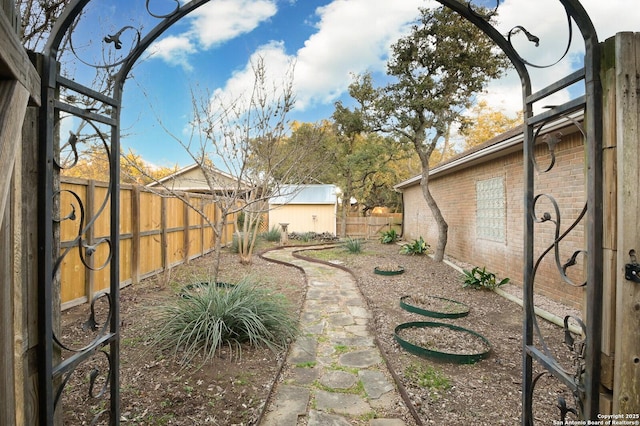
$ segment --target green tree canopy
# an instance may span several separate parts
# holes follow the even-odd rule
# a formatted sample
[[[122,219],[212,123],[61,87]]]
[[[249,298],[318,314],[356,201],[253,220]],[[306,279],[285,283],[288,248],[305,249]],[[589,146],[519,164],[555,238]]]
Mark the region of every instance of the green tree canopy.
[[[472,115],[467,118],[466,123],[461,129],[460,133],[464,136],[464,151],[473,147],[484,143],[496,136],[509,130],[515,127],[523,122],[522,111],[514,117],[510,117],[500,110],[493,109],[489,107],[486,101],[481,101],[473,107],[471,111]]]
[[[375,94],[375,107],[368,111],[369,117],[379,130],[401,137],[414,148],[420,160],[422,171],[421,185],[424,197],[438,225],[439,235],[434,258],[439,261],[443,260],[447,237],[448,225],[429,189],[429,163],[436,146],[447,134],[452,124],[461,121],[463,112],[472,105],[476,94],[482,91],[490,80],[501,76],[508,64],[506,57],[497,53],[494,44],[475,26],[447,8],[440,7],[432,9],[421,9],[419,19],[408,35],[398,40],[392,47],[392,55],[387,64],[387,72],[394,80],[383,88],[373,91],[369,80],[361,78],[359,92]]]

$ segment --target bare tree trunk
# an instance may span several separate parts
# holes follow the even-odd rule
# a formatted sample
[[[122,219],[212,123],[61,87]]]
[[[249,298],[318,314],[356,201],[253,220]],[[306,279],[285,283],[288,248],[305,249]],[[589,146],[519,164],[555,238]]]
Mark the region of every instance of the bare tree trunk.
[[[342,205],[341,218],[343,226],[342,225],[341,234],[341,238],[345,238],[346,237],[347,217],[347,211],[350,205],[350,200],[347,199],[343,193]]]
[[[226,218],[221,221],[216,221],[214,228],[214,236],[215,240],[214,247],[214,258],[212,275],[213,275],[214,282],[218,280],[218,275],[220,266],[221,256],[222,237],[222,233],[226,225]]]
[[[438,262],[442,262],[444,258],[444,255],[447,242],[448,230],[448,225],[444,218],[440,209],[432,195],[429,189],[428,182],[429,179],[428,170],[422,173],[421,186],[424,198],[432,213],[438,228],[438,240],[434,256],[434,260]]]

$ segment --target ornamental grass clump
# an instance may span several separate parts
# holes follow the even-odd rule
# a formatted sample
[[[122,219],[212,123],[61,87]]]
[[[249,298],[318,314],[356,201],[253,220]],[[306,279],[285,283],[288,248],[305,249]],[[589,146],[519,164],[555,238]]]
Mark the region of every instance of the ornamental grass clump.
[[[280,241],[281,237],[281,231],[277,227],[273,226],[268,231],[264,232],[260,235],[264,240],[271,242],[275,242]]]
[[[214,358],[217,351],[223,347],[228,347],[232,355],[240,355],[242,345],[257,346],[265,346],[275,351],[284,349],[298,333],[297,319],[291,315],[292,309],[284,296],[276,294],[247,278],[233,286],[217,286],[213,283],[197,290],[184,292],[182,296],[158,308],[158,317],[159,331],[154,340],[160,348],[172,350],[175,359],[179,360],[183,365],[187,365],[200,353],[203,357],[203,363]]]

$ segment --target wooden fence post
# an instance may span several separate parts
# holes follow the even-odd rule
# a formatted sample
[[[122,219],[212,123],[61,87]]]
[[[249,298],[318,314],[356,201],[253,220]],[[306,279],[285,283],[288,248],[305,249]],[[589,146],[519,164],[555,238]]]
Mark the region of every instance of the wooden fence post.
[[[161,223],[160,227],[161,233],[161,248],[162,264],[161,269],[166,273],[169,269],[169,259],[168,236],[168,229],[167,206],[168,202],[166,197],[163,195],[161,198]]]
[[[141,240],[140,208],[141,204],[141,200],[140,187],[137,185],[133,185],[131,192],[131,220],[132,234],[131,269],[131,274],[132,284],[137,284],[140,280],[140,262]]]
[[[184,227],[183,242],[184,251],[183,256],[183,262],[188,265],[189,262],[189,255],[191,242],[190,235],[190,209],[189,205],[191,202],[191,197],[185,193],[184,198],[186,202],[183,202]]]
[[[609,39],[604,44],[603,52],[609,58],[602,61],[602,67],[601,76],[603,88],[603,216],[603,260],[602,345],[602,359],[601,382],[603,389],[600,399],[600,408],[601,414],[613,414],[613,392],[615,344],[616,306],[617,252],[617,176],[615,171],[617,167],[616,110],[616,82],[614,56],[615,46],[614,39]]]
[[[640,33],[618,33],[616,37],[616,85],[618,192],[618,251],[617,255],[618,273],[616,287],[616,343],[614,377],[613,408],[615,413],[640,414],[640,283],[625,278],[625,265],[633,261],[629,254],[631,249],[640,254],[640,128],[640,101],[639,97],[640,85]]]

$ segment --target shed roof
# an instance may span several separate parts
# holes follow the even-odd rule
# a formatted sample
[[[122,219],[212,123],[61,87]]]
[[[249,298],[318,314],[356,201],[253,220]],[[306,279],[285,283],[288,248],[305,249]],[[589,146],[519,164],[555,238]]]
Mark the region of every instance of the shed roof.
[[[335,204],[337,201],[337,189],[335,185],[327,184],[311,184],[309,185],[284,185],[280,187],[279,195],[270,198],[270,204],[278,205],[289,204]]]

